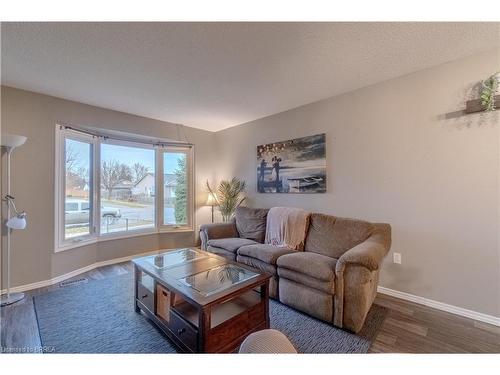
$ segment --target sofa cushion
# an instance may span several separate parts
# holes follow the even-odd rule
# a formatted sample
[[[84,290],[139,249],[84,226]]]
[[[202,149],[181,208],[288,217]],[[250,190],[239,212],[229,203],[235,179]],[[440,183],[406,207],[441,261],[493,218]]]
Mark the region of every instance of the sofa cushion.
[[[240,237],[250,239],[257,242],[262,243],[264,242],[266,228],[266,224],[268,209],[256,209],[244,207],[237,207],[235,214],[236,227]]]
[[[229,260],[234,261],[236,260],[236,253],[231,252],[217,247],[207,246],[207,251],[212,253],[223,257]]]
[[[207,243],[209,247],[214,247],[223,249],[230,252],[235,253],[241,246],[256,244],[255,241],[244,238],[225,238],[223,239],[213,239],[208,241]]]
[[[311,215],[310,224],[305,245],[305,251],[312,252],[328,256],[334,258],[338,258],[348,250],[361,243],[370,236],[374,229],[373,224],[365,221],[337,217],[316,213]]]
[[[241,255],[258,259],[266,263],[275,265],[278,258],[283,255],[296,252],[297,251],[284,247],[280,247],[264,244],[254,244],[252,245],[243,246],[238,249],[238,254]]]
[[[259,271],[266,272],[272,275],[277,275],[277,273],[276,266],[262,261],[258,259],[241,255],[237,255],[236,257],[236,261],[243,264],[247,265]]]
[[[278,258],[277,262],[278,268],[285,268],[296,272],[301,273],[316,279],[327,281],[334,280],[334,275],[336,260],[332,258],[319,254],[308,252],[295,252],[297,253],[287,254]]]
[[[331,295],[335,295],[334,284],[334,280],[327,281],[314,278],[303,273],[279,267],[277,271],[280,279],[286,279],[294,281],[300,284],[305,285],[314,289],[322,291]]]

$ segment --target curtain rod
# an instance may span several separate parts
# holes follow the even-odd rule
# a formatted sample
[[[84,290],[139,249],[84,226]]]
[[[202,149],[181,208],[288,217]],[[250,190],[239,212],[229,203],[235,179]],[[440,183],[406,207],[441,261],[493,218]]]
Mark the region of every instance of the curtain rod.
[[[126,136],[120,137],[121,136],[110,135],[106,134],[106,131],[102,132],[94,132],[78,127],[62,124],[58,124],[61,128],[89,135],[93,137],[103,138],[104,140],[108,139],[122,141],[126,141],[156,146],[180,145],[187,146],[193,146],[193,144],[185,141],[177,141],[173,140],[165,141],[160,140],[156,141],[152,139],[150,141],[143,139],[138,138],[140,137],[145,137],[140,135],[134,135],[138,137],[135,139],[133,133],[130,138]]]

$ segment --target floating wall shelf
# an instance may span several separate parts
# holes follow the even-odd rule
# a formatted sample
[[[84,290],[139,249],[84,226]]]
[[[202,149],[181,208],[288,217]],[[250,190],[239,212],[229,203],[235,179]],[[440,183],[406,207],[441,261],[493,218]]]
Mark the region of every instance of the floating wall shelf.
[[[466,102],[466,106],[465,113],[468,114],[485,111],[486,107],[481,103],[481,99],[474,99],[476,100],[471,100]],[[495,108],[500,109],[500,95],[496,95],[495,98]]]

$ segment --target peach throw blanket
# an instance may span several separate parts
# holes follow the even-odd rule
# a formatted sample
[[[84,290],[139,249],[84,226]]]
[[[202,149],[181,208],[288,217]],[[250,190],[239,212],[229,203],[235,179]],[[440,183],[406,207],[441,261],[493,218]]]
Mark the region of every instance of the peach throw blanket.
[[[308,229],[310,213],[302,209],[287,207],[274,207],[269,210],[267,217],[265,243],[275,246],[286,247],[296,250],[303,250],[306,234]]]

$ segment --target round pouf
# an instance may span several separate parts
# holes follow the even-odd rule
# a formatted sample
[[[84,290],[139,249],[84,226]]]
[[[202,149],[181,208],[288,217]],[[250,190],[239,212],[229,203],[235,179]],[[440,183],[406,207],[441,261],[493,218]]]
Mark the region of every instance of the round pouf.
[[[239,349],[239,353],[297,353],[296,349],[284,334],[279,331],[272,329],[266,329],[251,334],[244,340]]]

